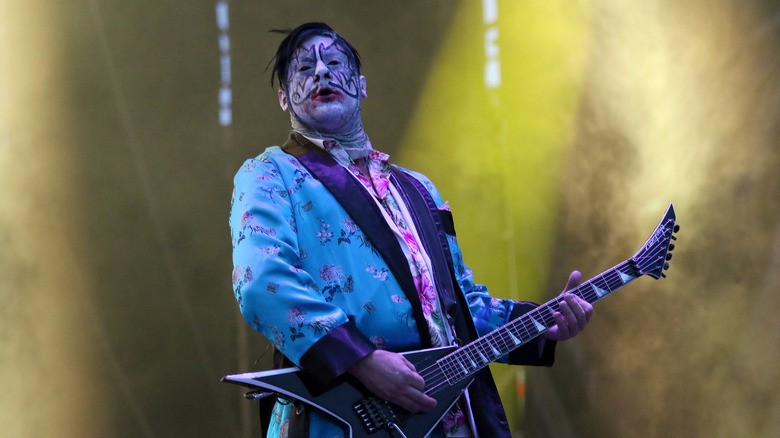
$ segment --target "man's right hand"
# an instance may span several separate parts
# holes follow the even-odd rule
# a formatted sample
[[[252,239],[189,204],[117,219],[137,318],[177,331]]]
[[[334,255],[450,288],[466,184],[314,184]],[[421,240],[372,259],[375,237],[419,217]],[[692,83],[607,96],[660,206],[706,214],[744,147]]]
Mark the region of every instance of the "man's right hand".
[[[395,404],[413,413],[425,412],[436,406],[436,400],[424,394],[424,379],[417,373],[413,364],[400,354],[382,350],[376,350],[350,367],[348,371],[359,380],[373,393],[379,397]]]

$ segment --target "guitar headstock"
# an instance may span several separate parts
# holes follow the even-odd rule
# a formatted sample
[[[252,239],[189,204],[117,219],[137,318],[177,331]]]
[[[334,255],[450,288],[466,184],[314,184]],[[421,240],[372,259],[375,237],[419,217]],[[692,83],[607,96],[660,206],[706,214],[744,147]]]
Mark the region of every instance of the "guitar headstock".
[[[663,218],[658,225],[653,233],[643,246],[631,259],[635,267],[640,275],[649,275],[657,279],[667,276],[662,272],[669,268],[669,261],[672,257],[671,252],[675,246],[671,241],[676,239],[675,233],[678,232],[680,227],[676,223],[676,218],[672,203],[670,204]]]

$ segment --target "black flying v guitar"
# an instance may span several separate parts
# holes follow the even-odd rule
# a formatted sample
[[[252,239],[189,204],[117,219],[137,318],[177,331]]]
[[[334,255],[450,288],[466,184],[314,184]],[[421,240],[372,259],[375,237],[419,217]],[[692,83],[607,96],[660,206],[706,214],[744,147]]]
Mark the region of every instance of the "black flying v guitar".
[[[472,382],[476,372],[522,345],[536,338],[555,324],[552,314],[559,310],[559,299],[557,297],[501,327],[461,347],[451,346],[402,353],[416,368],[425,381],[425,393],[437,400],[436,408],[422,414],[412,414],[373,395],[354,378],[347,376],[325,390],[317,389],[297,367],[225,376],[222,381],[242,385],[256,390],[247,394],[247,398],[257,398],[262,395],[276,394],[281,397],[303,401],[331,415],[348,429],[348,437],[423,437],[431,431]],[[594,303],[644,274],[658,279],[666,275],[662,272],[669,268],[670,252],[674,247],[675,233],[679,230],[672,204],[651,236],[634,256],[569,291],[590,303]]]

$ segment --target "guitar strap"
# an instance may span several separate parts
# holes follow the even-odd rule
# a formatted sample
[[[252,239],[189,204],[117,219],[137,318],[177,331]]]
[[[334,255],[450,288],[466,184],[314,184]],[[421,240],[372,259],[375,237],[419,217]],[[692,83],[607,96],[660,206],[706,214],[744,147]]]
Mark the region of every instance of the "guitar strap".
[[[424,247],[432,261],[436,285],[448,320],[462,345],[478,337],[465,296],[459,286],[456,278],[447,235],[455,236],[454,223],[451,212],[438,208],[430,194],[420,181],[407,175],[394,167],[393,175],[397,180],[397,185],[415,218],[415,224],[422,239]],[[475,379],[468,389],[472,407],[480,407],[471,411],[479,437],[511,437],[505,412],[493,378],[488,366],[474,375]]]
[[[431,261],[434,276],[434,280],[442,307],[450,324],[454,330],[456,338],[460,336],[470,340],[478,336],[473,324],[466,323],[459,309],[462,303],[458,303],[458,297],[463,295],[458,289],[456,293],[457,282],[455,279],[454,268],[449,246],[447,235],[455,236],[454,222],[451,212],[439,209],[431,196],[419,180],[408,176],[400,169],[393,167],[392,179],[413,216],[418,233],[421,238],[423,246]],[[460,339],[456,339],[456,343],[460,343]]]

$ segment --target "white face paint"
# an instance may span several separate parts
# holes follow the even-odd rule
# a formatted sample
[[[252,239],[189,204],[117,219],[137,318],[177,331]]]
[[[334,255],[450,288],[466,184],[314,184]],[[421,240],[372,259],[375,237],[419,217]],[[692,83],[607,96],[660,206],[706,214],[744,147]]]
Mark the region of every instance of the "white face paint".
[[[357,69],[343,48],[329,37],[323,36],[315,36],[305,41],[292,57],[288,66],[287,88],[288,92],[279,91],[279,101],[283,110],[290,110],[295,118],[307,128],[314,131],[327,134],[349,134],[362,129],[360,118],[360,99],[366,97],[366,78],[358,74]]]

